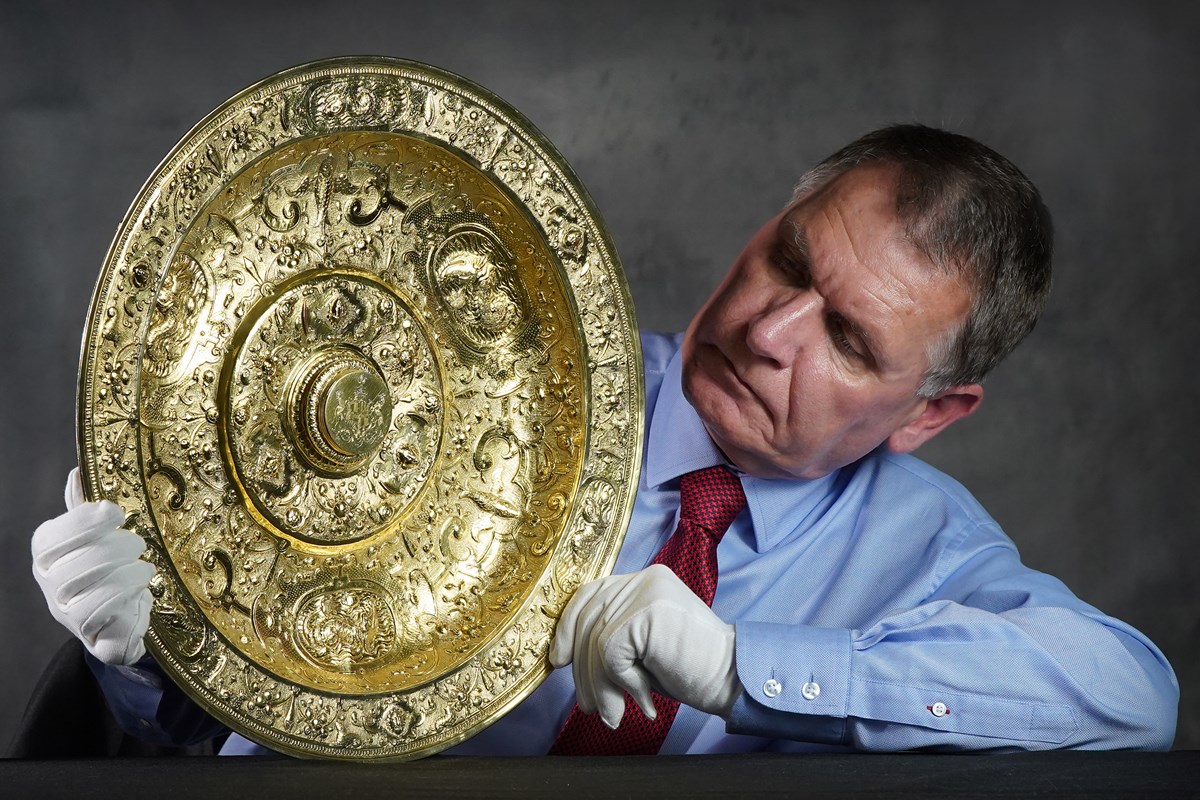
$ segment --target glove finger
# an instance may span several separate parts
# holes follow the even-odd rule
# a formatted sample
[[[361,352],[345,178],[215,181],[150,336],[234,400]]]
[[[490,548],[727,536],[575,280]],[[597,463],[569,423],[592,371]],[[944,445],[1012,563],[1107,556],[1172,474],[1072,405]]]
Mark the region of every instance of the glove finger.
[[[587,632],[577,633],[575,641],[576,648],[573,660],[573,673],[576,685],[577,701],[582,711],[589,714],[594,713],[598,710],[597,699],[597,681],[602,678],[603,672],[598,663],[597,654],[593,648],[579,645],[587,640]]]
[[[119,645],[117,641],[106,637],[99,640],[93,645],[84,644],[92,655],[105,664],[126,666],[135,664],[146,652],[144,642],[140,638],[133,640],[123,647]]]
[[[81,637],[91,653],[106,664],[134,664],[145,652],[143,638],[148,628],[149,612],[153,599],[148,589],[144,589],[133,597],[114,598],[111,604],[97,610],[98,625],[88,624],[89,636]]]
[[[554,638],[551,643],[549,658],[553,667],[562,667],[571,662],[574,652],[579,616],[590,600],[602,586],[602,581],[592,581],[579,588],[564,609],[557,624]]]
[[[64,500],[66,508],[69,511],[84,503],[85,499],[82,485],[81,474],[79,468],[75,467],[69,473],[64,492]]]
[[[607,681],[626,690],[649,719],[654,719],[656,714],[650,694],[650,675],[641,662],[650,641],[650,615],[648,607],[628,614],[625,608],[620,608],[620,613],[607,617],[598,625],[595,633],[596,645],[595,649]],[[614,605],[636,605],[636,598],[625,593]]]
[[[586,629],[586,623],[592,608],[594,597],[599,594],[618,576],[609,576],[583,585],[577,589],[558,620],[558,625],[554,630],[554,639],[550,646],[550,662],[555,667],[565,667],[574,657],[578,656],[580,631]]]
[[[67,610],[78,622],[80,636],[89,641],[94,641],[107,626],[115,625],[127,627],[135,624],[141,611],[140,607],[149,591],[148,583],[154,572],[154,566],[145,562],[137,562],[121,569],[112,579],[80,597],[76,603]]]
[[[611,604],[611,594],[619,592],[624,580],[607,580],[580,611],[576,625],[574,662],[581,674],[585,687],[584,698],[580,705],[583,710],[592,713],[600,710],[601,694],[609,684],[602,661],[603,655],[598,645],[596,634],[602,627]],[[621,718],[618,713],[616,722]]]
[[[589,670],[595,666],[593,662],[595,650],[594,631],[598,617],[603,613],[604,603],[604,594],[598,592],[594,598],[580,610],[575,622],[575,631],[573,639],[573,660],[575,664],[587,663]]]
[[[575,624],[576,629],[574,646],[576,658],[580,658],[584,652],[593,653],[598,652],[596,648],[601,642],[599,636],[605,628],[611,625],[614,618],[622,616],[630,594],[635,593],[638,582],[638,572],[626,575],[611,576],[595,583],[596,591],[579,610]]]
[[[139,535],[120,528],[114,528],[96,536],[84,545],[66,552],[53,564],[48,573],[70,574],[90,565],[101,565],[108,564],[115,567],[138,560],[146,548],[145,542]]]
[[[621,588],[630,578],[624,574],[591,582],[580,588],[564,610],[553,645],[552,664],[555,658],[562,663],[572,662],[578,704],[584,713],[594,713],[597,709],[598,681],[604,680],[603,669],[599,662],[600,654],[596,648],[595,633],[597,626],[602,620],[614,594],[619,594]]]
[[[625,690],[639,707],[648,720],[656,720],[657,712],[653,702],[652,691],[652,682],[647,672],[642,668],[635,664],[614,678],[616,682],[624,686]]]
[[[76,610],[81,612],[78,617],[78,636],[90,648],[94,648],[106,632],[110,635],[104,638],[113,639],[112,635],[132,628],[136,619],[138,590],[127,587],[123,590],[115,592],[93,592],[84,599]],[[120,636],[122,648],[127,636]]]
[[[61,611],[70,620],[68,627],[86,640],[92,641],[106,622],[118,611],[129,617],[137,611],[131,602],[144,591],[148,591],[148,583],[154,572],[154,566],[144,562],[135,562],[110,573],[104,578],[95,582],[87,589],[72,596],[68,602],[61,604]],[[121,612],[120,603],[130,604]]]
[[[65,607],[72,603],[74,598],[90,590],[96,585],[106,582],[114,586],[120,586],[120,570],[132,565],[148,563],[138,560],[145,548],[144,542],[133,533],[123,536],[113,536],[96,546],[84,549],[67,558],[61,559],[46,573],[44,585],[53,587],[53,601]]]
[[[31,550],[36,566],[44,572],[50,570],[56,562],[75,551],[83,549],[115,531],[124,521],[124,514],[120,507],[110,501],[100,501],[96,503],[87,503],[41,524],[35,531],[31,541]]]
[[[603,670],[599,670],[594,679],[596,685],[595,694],[597,709],[602,721],[611,729],[615,729],[620,725],[626,710],[625,692],[620,686],[609,680]]]

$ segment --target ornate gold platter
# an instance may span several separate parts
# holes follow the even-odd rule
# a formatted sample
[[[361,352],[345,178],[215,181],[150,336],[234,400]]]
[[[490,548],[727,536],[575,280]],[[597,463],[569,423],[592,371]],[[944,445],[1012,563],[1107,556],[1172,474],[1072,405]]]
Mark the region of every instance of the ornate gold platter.
[[[619,262],[592,202],[560,155],[521,114],[478,85],[426,65],[382,57],[315,62],[279,73],[235,96],[190,131],[151,176],[118,229],[93,297],[83,345],[79,405],[80,458],[88,499],[111,498],[123,507],[157,571],[148,647],[168,674],[209,711],[240,733],[278,751],[311,758],[404,759],[428,755],[469,737],[527,696],[549,672],[546,653],[560,609],[578,585],[610,571],[627,524],[639,473],[643,423],[642,375],[636,324]]]

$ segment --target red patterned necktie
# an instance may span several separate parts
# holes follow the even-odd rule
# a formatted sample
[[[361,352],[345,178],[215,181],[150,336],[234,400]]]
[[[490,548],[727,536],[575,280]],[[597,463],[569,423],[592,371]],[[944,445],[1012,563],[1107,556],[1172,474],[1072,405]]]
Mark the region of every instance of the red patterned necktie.
[[[746,498],[739,479],[729,468],[719,465],[683,475],[680,487],[680,518],[676,530],[651,563],[667,565],[699,597],[711,607],[717,586],[717,546],[733,520],[746,505]],[[678,711],[679,702],[655,692],[652,696],[657,715],[656,720],[649,720],[627,693],[624,717],[616,731],[607,727],[598,714],[584,714],[576,704],[550,751],[549,755],[652,755],[658,752]]]

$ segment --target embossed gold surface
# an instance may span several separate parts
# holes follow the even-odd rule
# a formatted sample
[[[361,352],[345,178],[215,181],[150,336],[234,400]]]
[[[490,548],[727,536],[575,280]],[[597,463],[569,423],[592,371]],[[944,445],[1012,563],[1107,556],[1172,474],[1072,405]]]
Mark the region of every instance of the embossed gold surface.
[[[411,61],[355,58],[324,61],[287,70],[243,91],[195,127],[152,175],[119,228],[93,298],[82,355],[79,413],[81,462],[88,496],[119,502],[157,569],[148,647],[174,680],[225,723],[271,748],[302,756],[405,759],[436,752],[484,727],[529,693],[548,672],[546,652],[557,616],[576,587],[612,568],[636,490],[643,425],[640,353],[632,310],[618,261],[590,200],[557,152],[524,118],[490,93],[457,77]]]

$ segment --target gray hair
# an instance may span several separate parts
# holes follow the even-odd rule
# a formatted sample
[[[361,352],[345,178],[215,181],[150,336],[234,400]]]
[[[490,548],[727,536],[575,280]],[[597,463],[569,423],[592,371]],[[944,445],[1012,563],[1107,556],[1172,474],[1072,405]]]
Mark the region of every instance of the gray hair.
[[[964,281],[972,294],[971,306],[960,326],[932,344],[928,352],[929,365],[917,395],[930,398],[953,387],[979,382],[1032,330],[1045,305],[1050,286],[1053,233],[1051,217],[1036,188],[1011,162],[972,138],[921,125],[909,124],[888,127],[867,134],[822,161],[800,179],[793,193],[793,202],[821,189],[855,167],[873,163],[894,164],[900,172],[896,188],[896,210],[909,240],[940,269]]]

